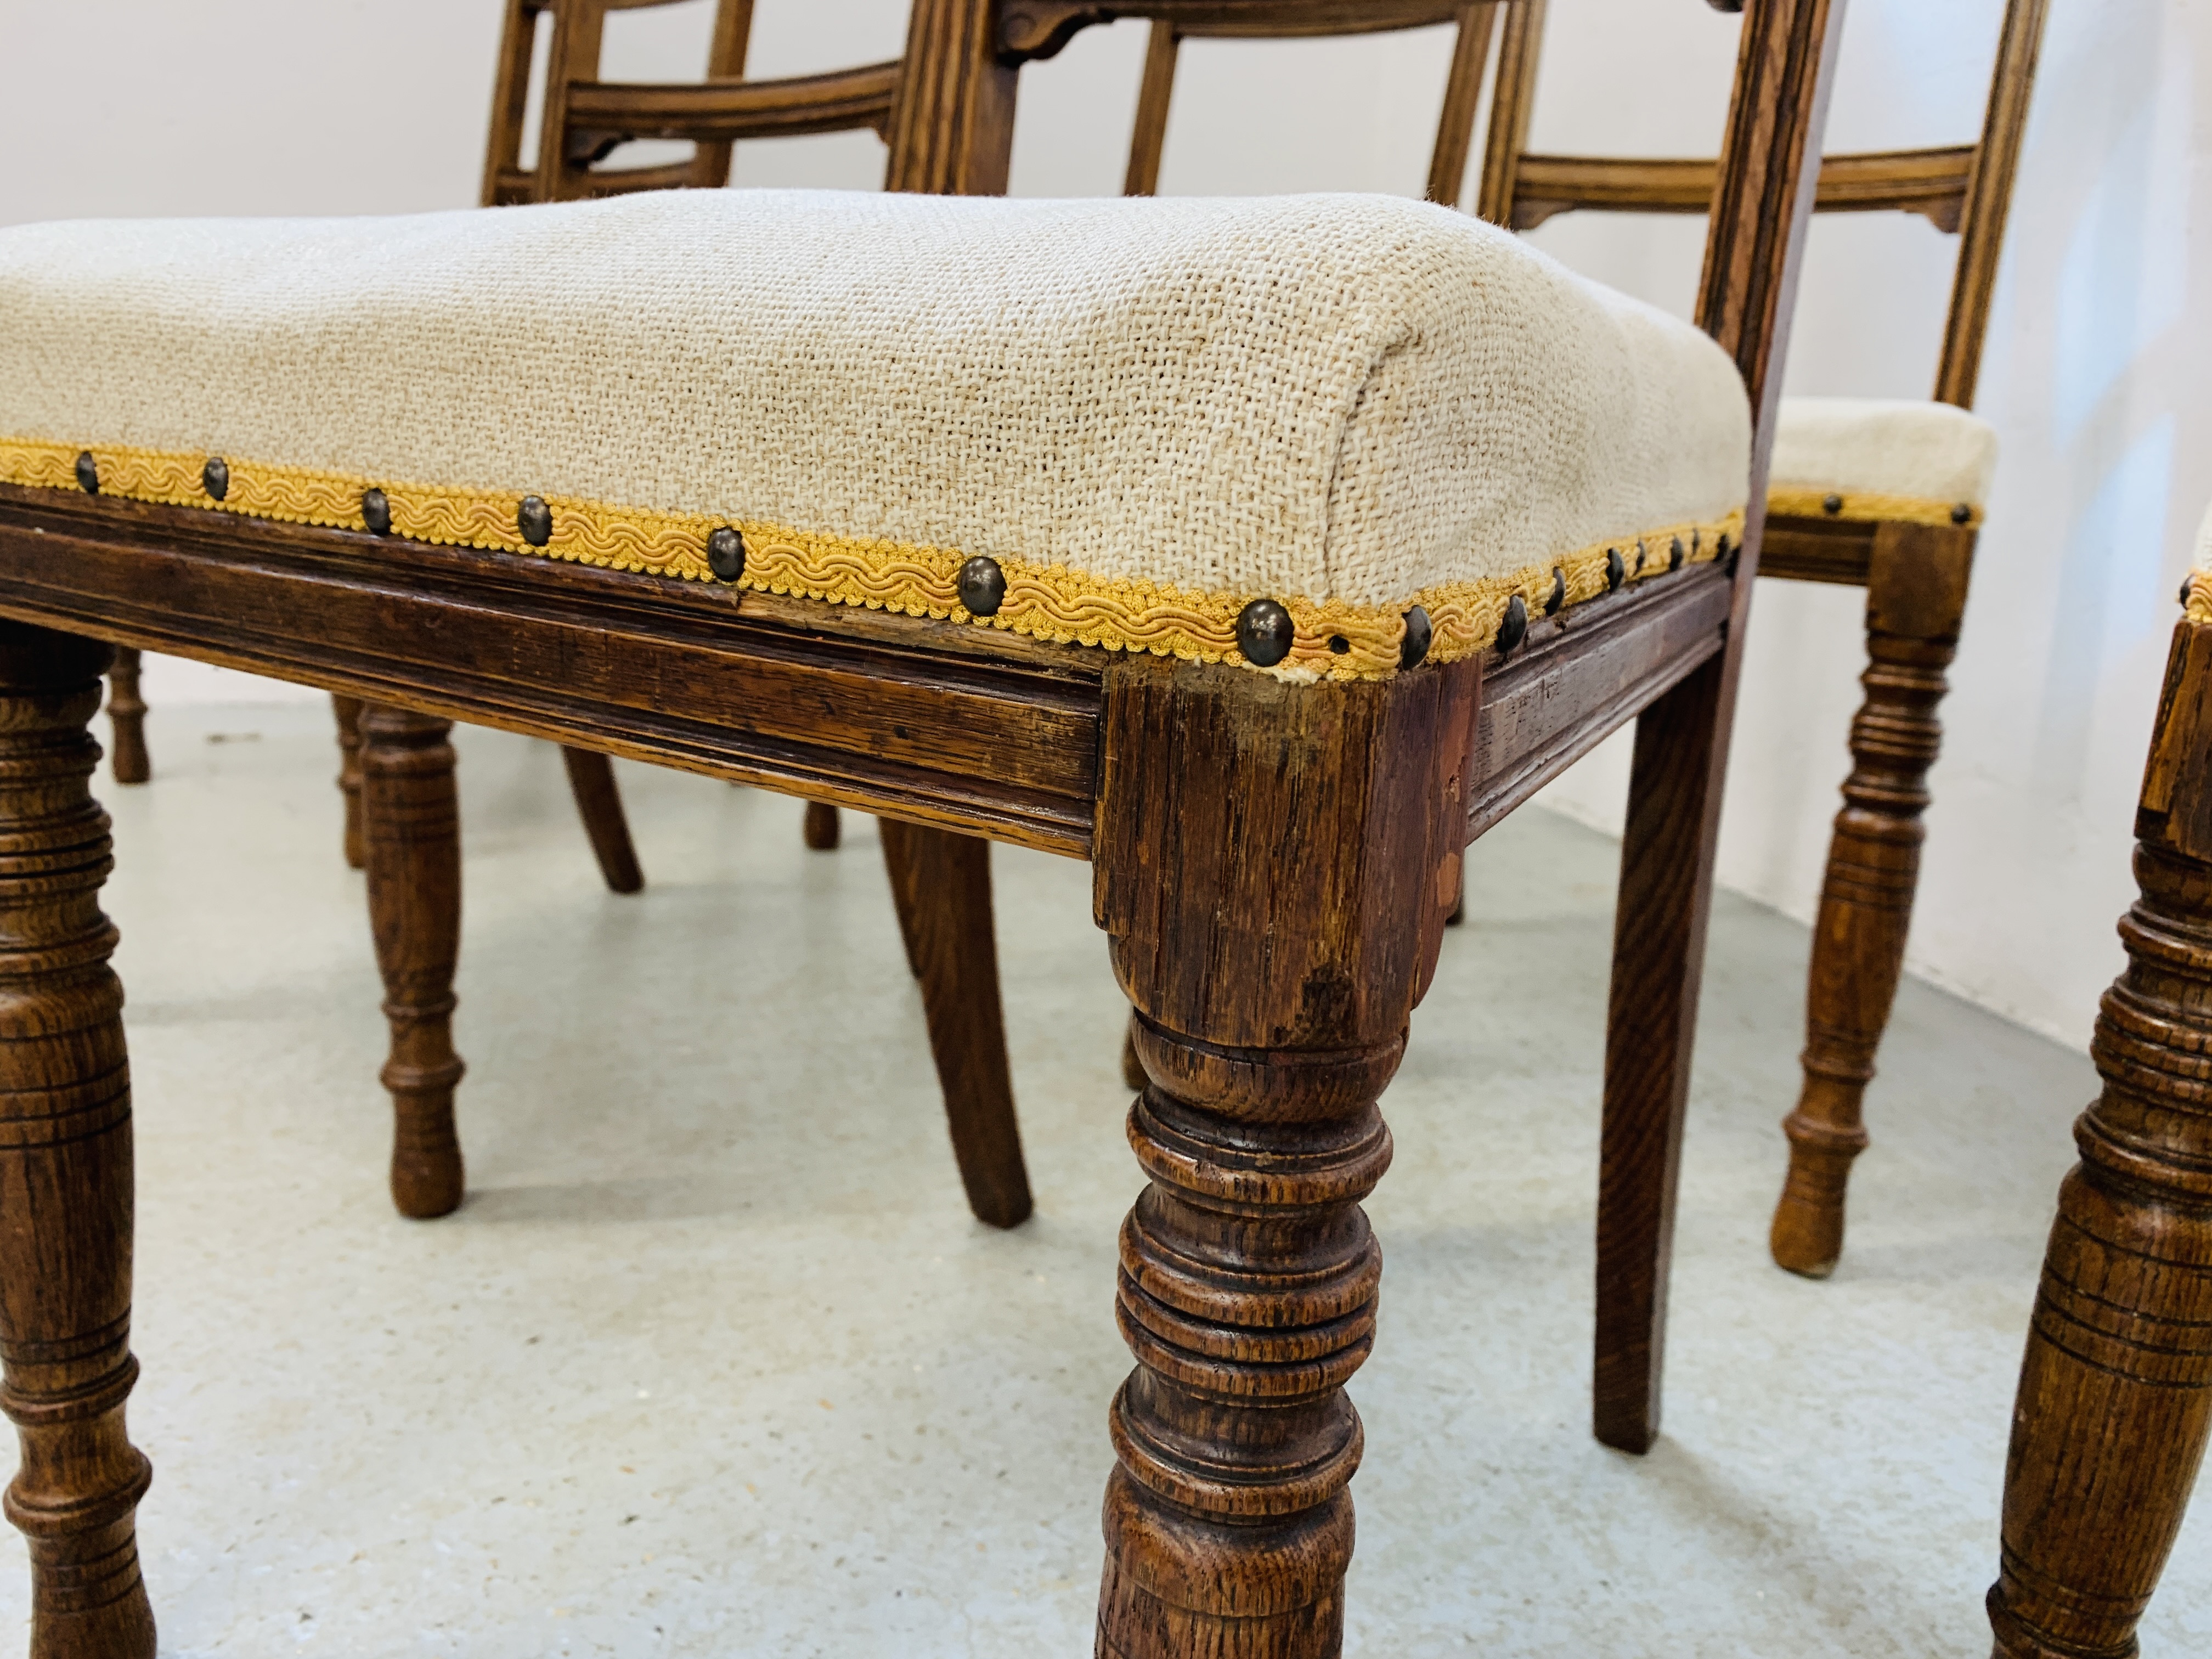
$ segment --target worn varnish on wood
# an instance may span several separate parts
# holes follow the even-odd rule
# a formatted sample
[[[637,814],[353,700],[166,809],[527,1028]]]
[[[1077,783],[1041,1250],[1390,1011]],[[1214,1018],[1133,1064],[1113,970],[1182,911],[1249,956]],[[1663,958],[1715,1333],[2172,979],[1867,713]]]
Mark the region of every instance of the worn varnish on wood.
[[[2062,1186],[2023,1361],[2006,1472],[2000,1577],[1988,1595],[1996,1659],[2122,1659],[2136,1652],[2135,1632],[2176,1540],[2212,1428],[2212,626],[2184,622],[2176,629],[2136,814],[2135,871],[2141,895],[2118,927],[2129,966],[2104,998],[2091,1047],[2104,1091],[2075,1127],[2081,1159]]]
[[[21,1456],[4,1499],[7,1518],[27,1536],[32,1567],[31,1652],[40,1659],[153,1659],[156,1635],[139,1567],[134,1516],[152,1471],[125,1432],[125,1405],[139,1371],[130,1349],[133,1197],[131,1104],[119,982],[107,964],[118,936],[97,902],[112,863],[108,820],[88,789],[100,752],[87,732],[112,653],[107,646],[13,623],[0,623],[0,1404],[17,1429]]]
[[[938,857],[942,890],[976,890],[959,837],[981,835],[1095,858],[1095,908],[1135,1012],[1146,1084],[1129,1130],[1147,1184],[1123,1229],[1117,1311],[1136,1366],[1115,1401],[1098,1650],[1133,1659],[1328,1659],[1340,1650],[1360,1426],[1343,1389],[1372,1345],[1380,1257],[1359,1202],[1386,1168],[1390,1146],[1376,1106],[1432,968],[1474,811],[1482,661],[1426,665],[1388,682],[1307,689],[1243,671],[1038,645],[977,629],[581,568],[91,497],[0,489],[0,614],[315,684],[363,700],[366,787],[404,797],[391,821],[435,863],[450,782],[441,722],[461,718],[862,807],[926,830],[905,841],[905,881]],[[1516,706],[1522,776],[1635,708],[1647,691],[1623,887],[1623,941],[1609,1038],[1601,1260],[1600,1432],[1626,1444],[1653,1431],[1666,1241],[1731,688],[1757,542],[1758,495],[1727,615],[1698,583],[1566,633],[1537,670],[1580,714],[1551,728]],[[1699,316],[1743,369],[1771,440],[1774,371],[1812,180],[1834,0],[1754,0],[1746,30]],[[918,0],[890,124],[896,187],[981,191],[1005,184],[1019,61],[1110,10],[1191,25],[1258,15],[1237,0],[1073,9],[980,0]],[[389,957],[398,1081],[431,1102],[448,1070],[449,956],[428,931]],[[70,1494],[104,1495],[127,1528],[119,1420],[106,1455],[60,1459]],[[70,1265],[106,1290],[76,1300],[110,1322],[128,1256],[111,1228]],[[926,961],[957,928],[933,933],[916,886],[903,906],[915,954]],[[65,1234],[44,1213],[8,1249],[42,1264]],[[70,995],[64,967],[44,957],[25,964],[29,994]],[[40,1086],[74,1090],[95,1074],[70,1053]],[[70,1582],[34,1555],[43,1595]],[[87,1214],[127,1184],[88,1188]],[[17,1276],[45,1294],[50,1271]],[[1588,685],[1567,663],[1589,651]]]

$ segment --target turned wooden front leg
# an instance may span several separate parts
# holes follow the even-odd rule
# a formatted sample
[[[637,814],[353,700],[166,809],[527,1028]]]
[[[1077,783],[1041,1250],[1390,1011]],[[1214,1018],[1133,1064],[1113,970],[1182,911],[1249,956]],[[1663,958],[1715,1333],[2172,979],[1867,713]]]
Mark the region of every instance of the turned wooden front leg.
[[[111,766],[117,783],[135,786],[150,781],[150,761],[144,734],[144,720],[148,708],[140,690],[142,657],[137,647],[115,647],[113,664],[109,672],[108,709],[114,747]]]
[[[1345,1578],[1355,1533],[1348,1484],[1360,1461],[1364,1431],[1344,1386],[1371,1352],[1382,1260],[1360,1204],[1389,1165],[1392,1142],[1376,1102],[1403,1053],[1399,1041],[1369,1052],[1227,1052],[1143,1023],[1135,1042],[1152,1083],[1131,1109],[1127,1133],[1150,1183],[1122,1228],[1116,1318],[1139,1364],[1114,1401],[1109,1424],[1119,1466],[1109,1482],[1104,1516],[1108,1555],[1097,1639],[1101,1655],[1335,1655],[1342,1643]]]
[[[2075,1127],[2081,1160],[2063,1185],[2023,1362],[2006,1474],[2000,1577],[1987,1598],[1997,1659],[2133,1659],[2136,1631],[2176,1539],[2212,1427],[2212,625],[2184,623],[2177,634],[2139,809],[2135,867],[2142,896],[2119,926],[2130,965],[2104,999],[2092,1046],[2104,1091]]]
[[[151,1659],[156,1638],[136,1552],[135,1510],[151,1481],[150,1464],[127,1438],[125,1406],[138,1370],[129,1347],[133,1218],[132,1121],[120,983],[108,966],[117,933],[98,907],[99,890],[112,866],[108,819],[88,791],[100,751],[85,728],[99,706],[110,647],[13,623],[0,623],[0,1364],[5,1364],[0,1403],[19,1431],[21,1465],[5,1495],[6,1516],[27,1538],[33,1589],[30,1650],[34,1659]]]
[[[1118,1466],[1109,1484],[1097,1652],[1105,1659],[1328,1659],[1340,1651],[1354,1525],[1348,1484],[1360,1460],[1363,1431],[1344,1386],[1371,1350],[1382,1258],[1359,1203],[1389,1166],[1391,1142],[1376,1102],[1400,1061],[1409,1012],[1428,981],[1455,895],[1479,671],[1471,662],[1360,685],[1287,686],[1245,671],[1144,660],[1111,670],[1097,849],[1097,911],[1135,1013],[1133,1047],[1150,1081],[1130,1113],[1129,1138],[1149,1182],[1121,1231],[1117,1316],[1138,1364],[1109,1413]]]
[[[1866,697],[1850,732],[1854,768],[1842,787],[1844,805],[1835,823],[1810,961],[1803,1091],[1784,1126],[1790,1145],[1790,1166],[1770,1234],[1773,1258],[1784,1268],[1814,1278],[1832,1273],[1843,1245],[1846,1182],[1851,1162],[1868,1143],[1861,1105],[1899,984],[1918,875],[1928,770],[1938,756],[1941,732],[1936,710],[1948,689],[1944,672],[1954,656],[1976,539],[1972,529],[1889,524],[1876,532],[1868,594]]]
[[[464,1194],[464,1168],[454,1123],[454,1092],[465,1070],[450,1037],[460,919],[459,823],[450,721],[379,705],[367,705],[360,720],[367,838],[368,903],[391,1032],[390,1054],[380,1078],[392,1096],[396,1117],[390,1188],[399,1212],[417,1219],[442,1216],[458,1207]]]

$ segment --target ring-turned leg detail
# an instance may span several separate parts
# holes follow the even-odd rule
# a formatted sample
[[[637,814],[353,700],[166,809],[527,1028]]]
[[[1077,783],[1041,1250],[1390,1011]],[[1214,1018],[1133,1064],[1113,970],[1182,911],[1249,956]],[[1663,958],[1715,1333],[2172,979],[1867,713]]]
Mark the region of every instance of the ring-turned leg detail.
[[[19,1433],[21,1465],[5,1495],[6,1516],[27,1539],[33,1580],[30,1651],[34,1659],[152,1659],[156,1640],[137,1553],[134,1510],[150,1483],[150,1464],[127,1438],[125,1406],[138,1370],[129,1347],[133,1220],[132,1130],[120,984],[108,965],[117,933],[99,907],[99,890],[112,866],[108,820],[88,790],[100,751],[88,734],[110,647],[8,622],[0,625],[0,1362],[5,1363],[0,1403]]]
[[[1349,1485],[1364,1449],[1359,1418],[1344,1389],[1371,1349],[1382,1258],[1360,1204],[1389,1165],[1391,1145],[1376,1100],[1399,1064],[1411,1010],[1429,981],[1456,890],[1480,665],[1472,661],[1349,687],[1296,688],[1237,670],[1138,660],[1109,670],[1095,874],[1096,909],[1131,1004],[1133,1053],[1148,1080],[1129,1114],[1128,1137],[1148,1182],[1121,1232],[1116,1316],[1137,1363],[1109,1413],[1118,1465],[1109,1484],[1097,1651],[1103,1659],[1327,1659],[1340,1651],[1354,1528]]]
[[[1396,1041],[1370,1053],[1278,1054],[1213,1050],[1140,1021],[1135,1043],[1154,1083],[1131,1109],[1128,1137],[1151,1182],[1122,1227],[1116,1318],[1139,1364],[1114,1401],[1109,1424],[1118,1461],[1104,1510],[1109,1555],[1098,1626],[1098,1652],[1121,1659],[1162,1654],[1328,1655],[1342,1644],[1343,1582],[1354,1544],[1349,1484],[1364,1447],[1359,1418],[1343,1388],[1371,1351],[1382,1261],[1359,1202],[1388,1170],[1392,1143],[1375,1102],[1403,1052]]]
[[[341,769],[337,780],[343,804],[343,854],[349,868],[364,870],[368,860],[363,819],[360,721],[363,704],[360,700],[334,694],[331,699],[337,743],[341,751]]]
[[[150,781],[150,760],[144,733],[144,718],[148,711],[140,687],[142,657],[137,647],[116,647],[113,664],[108,675],[109,690],[107,710],[110,717],[114,750],[111,761],[115,782],[125,785],[141,785]]]
[[[2105,1088],[2075,1129],[2081,1158],[2063,1184],[2022,1364],[2006,1473],[2000,1577],[1987,1598],[1997,1659],[2133,1659],[2136,1633],[2181,1525],[2212,1427],[2212,628],[2185,623],[2178,631],[2137,818],[2139,900],[2119,926],[2130,965],[2103,1000],[2091,1050]]]
[[[380,1079],[392,1095],[396,1119],[390,1188],[400,1212],[416,1219],[443,1216],[459,1206],[465,1190],[463,1162],[454,1122],[454,1091],[465,1070],[450,1037],[460,921],[460,861],[451,721],[372,703],[361,714],[369,908],[392,1043]]]
[[[1770,1232],[1777,1264],[1808,1277],[1826,1278],[1840,1255],[1844,1230],[1846,1183],[1852,1162],[1868,1143],[1861,1107],[1901,976],[1929,799],[1925,777],[1941,747],[1937,708],[1948,687],[1944,672],[1955,653],[1975,537],[1972,531],[1894,524],[1878,532],[1869,577],[1864,702],[1850,731],[1854,768],[1843,787],[1844,805],[1835,823],[1814,939],[1808,990],[1808,1035],[1801,1098],[1784,1124],[1790,1146],[1790,1169]]]

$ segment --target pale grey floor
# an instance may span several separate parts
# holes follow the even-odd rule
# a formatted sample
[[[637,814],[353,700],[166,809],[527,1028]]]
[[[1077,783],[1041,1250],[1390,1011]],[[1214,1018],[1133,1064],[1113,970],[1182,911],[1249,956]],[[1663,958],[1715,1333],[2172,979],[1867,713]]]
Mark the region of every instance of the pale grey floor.
[[[469,892],[459,1027],[472,1199],[442,1223],[401,1222],[385,1199],[381,1033],[359,878],[341,866],[326,716],[306,708],[157,712],[154,786],[118,793],[117,916],[138,1091],[140,1231],[134,1434],[157,1468],[142,1535],[167,1651],[181,1654],[1073,1656],[1089,1651],[1107,1398],[1127,1364],[1109,1317],[1115,1227],[1138,1182],[1121,1132],[1118,1002],[1079,864],[1000,849],[1000,927],[1015,1068],[1040,1212],[1011,1237],[969,1220],[945,1146],[916,995],[902,963],[870,823],[851,817],[843,853],[805,854],[794,802],[670,773],[623,772],[652,889],[630,901],[599,890],[550,747],[476,732],[462,737]],[[1842,1272],[1818,1285],[1774,1271],[1763,1249],[1799,1039],[1805,932],[1740,901],[1718,907],[1683,1193],[1665,1438],[1640,1462],[1601,1449],[1586,1433],[1595,1104],[1613,849],[1589,831],[1527,813],[1476,849],[1472,927],[1454,936],[1387,1106],[1400,1156],[1370,1208],[1389,1255],[1381,1346],[1354,1387],[1370,1429],[1350,1645],[1366,1656],[1980,1655],[2010,1386],[2069,1120],[2094,1086],[2086,1061],[1919,985],[1900,999]],[[2212,1574],[2203,1524],[2184,1540],[2145,1635],[2150,1656],[2203,1650],[2212,1634]],[[20,1626],[26,1581],[12,1540],[0,1594]]]

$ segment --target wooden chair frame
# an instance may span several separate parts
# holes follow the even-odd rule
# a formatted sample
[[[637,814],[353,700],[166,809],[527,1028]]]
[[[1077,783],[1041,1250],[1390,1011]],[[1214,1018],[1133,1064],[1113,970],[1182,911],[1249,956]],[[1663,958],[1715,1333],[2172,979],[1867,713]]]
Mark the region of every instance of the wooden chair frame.
[[[1850,731],[1853,763],[1831,842],[1809,975],[1803,1091],[1785,1122],[1791,1164],[1770,1233],[1774,1260],[1796,1273],[1825,1278],[1842,1252],[1849,1168],[1868,1143],[1862,1103],[1902,972],[1929,796],[1926,779],[1942,741],[1938,710],[1958,643],[1978,534],[1969,514],[1948,526],[1778,514],[1768,518],[1760,574],[1867,589],[1865,700]],[[1821,212],[1905,211],[1960,237],[1934,398],[1964,407],[1972,403],[2048,0],[2008,0],[1980,138],[1972,145],[1825,157],[1814,206]],[[1527,150],[1547,0],[1511,0],[1502,46],[1478,211],[1489,222],[1525,231],[1560,213],[1585,210],[1704,213],[1711,201],[1717,167],[1711,161],[1551,155]]]
[[[434,876],[451,842],[450,720],[465,720],[866,810],[928,835],[997,838],[1086,859],[1150,1082],[1130,1120],[1149,1189],[1125,1231],[1118,1312],[1139,1364],[1113,1406],[1101,1654],[1314,1659],[1339,1650],[1360,1428],[1342,1388],[1371,1346],[1379,1258],[1358,1202],[1385,1172],[1390,1143],[1376,1105],[1432,969],[1464,845],[1623,722],[1638,722],[1605,1067],[1595,1427],[1607,1443],[1643,1450],[1657,1431],[1666,1269],[1718,810],[1796,257],[1802,249],[1840,0],[1754,0],[1747,12],[1697,315],[1742,370],[1759,418],[1746,534],[1735,556],[1536,622],[1522,648],[1367,683],[1302,688],[1243,670],[1054,647],[921,619],[104,496],[0,486],[0,964],[15,1014],[0,1030],[0,1363],[24,1453],[8,1512],[31,1540],[34,1656],[151,1656],[153,1622],[136,1564],[133,1517],[149,1466],[126,1437],[131,1173],[120,993],[96,896],[110,861],[106,819],[88,794],[99,677],[118,643],[246,668],[361,698],[373,869]],[[1037,0],[917,0],[889,125],[891,188],[956,193],[1004,191],[1020,65],[1117,13],[1197,28],[1256,15],[1238,0],[1068,5]],[[391,972],[394,1085],[451,1091],[451,951],[400,926]]]
[[[2177,1539],[2212,1429],[2212,582],[2200,574],[2183,587],[2189,615],[2176,626],[2139,799],[2134,866],[2141,896],[2118,925],[2129,965],[2104,998],[2090,1049],[2105,1087],[2075,1127],[2081,1160],[2063,1182],[2024,1355],[2006,1469],[2000,1575],[1987,1597],[1998,1659],[2136,1654],[2136,1632]]]

